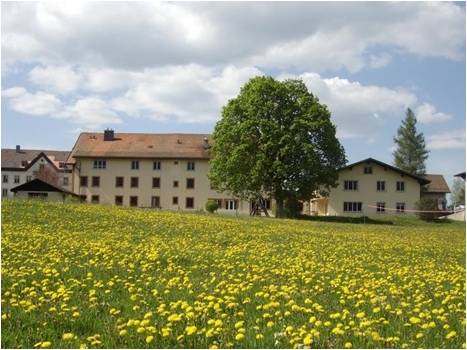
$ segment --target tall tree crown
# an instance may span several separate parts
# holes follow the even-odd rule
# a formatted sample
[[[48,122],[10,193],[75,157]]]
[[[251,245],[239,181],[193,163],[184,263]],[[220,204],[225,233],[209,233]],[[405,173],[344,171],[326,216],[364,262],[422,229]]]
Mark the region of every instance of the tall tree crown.
[[[293,197],[301,199],[309,199],[315,191],[323,186],[328,188],[335,185],[337,178],[337,169],[346,163],[344,150],[336,137],[336,129],[330,119],[330,114],[326,106],[319,103],[318,98],[312,95],[301,80],[278,81],[270,77],[257,77],[250,80],[241,90],[239,95],[224,106],[221,120],[217,123],[213,135],[212,157],[209,178],[216,189],[228,191],[241,198],[250,199],[265,193],[274,197],[279,205],[284,199]]]
[[[394,139],[396,145],[396,149],[393,153],[395,166],[410,173],[418,175],[425,175],[426,171],[425,162],[428,157],[429,151],[427,150],[423,133],[417,133],[416,125],[417,121],[416,117],[412,110],[408,107],[406,114],[406,116],[398,130],[397,135]]]

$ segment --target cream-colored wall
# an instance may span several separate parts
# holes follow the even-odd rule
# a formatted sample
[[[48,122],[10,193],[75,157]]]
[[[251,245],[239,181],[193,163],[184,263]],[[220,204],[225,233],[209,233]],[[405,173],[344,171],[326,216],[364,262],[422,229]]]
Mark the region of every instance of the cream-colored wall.
[[[46,192],[48,195],[46,199],[44,200],[51,201],[63,201],[65,197],[64,193],[58,192]],[[23,199],[29,199],[29,193],[44,193],[44,191],[18,191],[14,197],[14,198]],[[42,199],[38,198],[36,199],[40,200]]]
[[[106,169],[93,169],[94,159],[86,158],[79,158],[76,162],[73,174],[73,192],[79,195],[86,195],[89,203],[92,195],[99,195],[99,203],[115,204],[115,196],[119,195],[123,196],[123,206],[129,206],[131,196],[138,196],[138,207],[151,207],[151,196],[160,196],[160,208],[176,210],[203,210],[208,199],[233,199],[233,196],[226,193],[219,193],[211,189],[207,175],[209,168],[208,160],[188,160],[195,162],[195,171],[187,171],[187,160],[181,159],[160,159],[161,165],[161,170],[153,170],[153,159],[134,159],[139,161],[139,170],[131,170],[131,159],[125,159],[101,158],[106,160]],[[238,213],[249,214],[249,202],[238,200]],[[187,197],[194,197],[194,209],[185,209],[185,201]],[[186,189],[186,178],[195,178],[195,189]],[[115,186],[117,176],[124,176],[124,188],[119,188]],[[88,176],[88,187],[80,187],[80,176]],[[92,176],[100,176],[100,187],[92,187]],[[131,177],[139,177],[139,188],[131,188]],[[152,188],[152,177],[160,177],[160,188]],[[217,211],[223,213],[235,213],[235,210],[226,210],[222,208]],[[178,196],[178,205],[172,205],[173,196]],[[179,184],[178,188],[173,187],[173,180],[178,180]]]
[[[7,188],[8,192],[7,197],[12,198],[14,194],[11,189],[27,182],[26,180],[28,176],[31,176],[31,180],[35,178],[34,173],[39,170],[40,165],[43,164],[47,167],[54,168],[47,161],[43,156],[38,161],[31,166],[32,167],[25,171],[19,171],[1,170],[2,177],[1,179],[2,183],[1,184],[2,190]],[[66,190],[71,191],[72,185],[72,174],[70,173],[59,172],[57,173],[59,180],[58,185]],[[68,176],[69,183],[66,187],[63,183],[63,178]],[[15,183],[14,180],[15,175],[19,175],[20,179],[19,183]],[[6,183],[3,182],[3,175],[8,175],[8,182]]]
[[[420,185],[417,180],[411,177],[402,175],[399,173],[390,169],[385,170],[382,166],[373,163],[371,164],[360,164],[350,169],[341,170],[339,174],[338,186],[330,191],[327,215],[337,215],[354,216],[369,215],[380,216],[397,214],[402,215],[393,211],[388,211],[388,208],[396,208],[396,203],[401,202],[405,202],[405,209],[416,209],[415,204],[420,198]],[[362,212],[358,213],[343,212],[343,202],[362,202]],[[358,180],[358,191],[350,191],[344,190],[344,180]],[[370,208],[366,205],[376,206],[376,202],[385,202],[386,212],[378,213],[375,208]],[[382,192],[377,191],[377,181],[386,181],[386,191]],[[405,192],[396,191],[396,181],[405,181]],[[373,170],[373,174],[363,174],[364,166],[372,166]],[[406,212],[404,215],[410,214]]]

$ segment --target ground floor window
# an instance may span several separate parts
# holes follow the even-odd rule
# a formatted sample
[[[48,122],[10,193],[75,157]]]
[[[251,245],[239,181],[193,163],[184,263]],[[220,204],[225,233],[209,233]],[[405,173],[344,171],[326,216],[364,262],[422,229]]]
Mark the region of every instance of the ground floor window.
[[[385,212],[385,203],[383,202],[377,202],[376,205],[376,211],[380,213]]]
[[[7,197],[8,193],[8,189],[2,189],[2,195],[3,197]]]
[[[178,197],[175,197],[175,195],[172,199],[173,206],[174,205],[178,205]]]
[[[225,207],[223,207],[227,210],[236,210],[238,206],[237,200],[233,199],[228,199],[224,201]]]
[[[79,198],[80,198],[80,202],[86,202],[87,198],[87,196],[85,195],[80,195]]]
[[[123,196],[115,196],[115,205],[122,206],[123,204]]]
[[[130,196],[130,206],[133,207],[137,207],[138,205],[138,197],[136,196]]]
[[[153,196],[151,199],[151,207],[156,208],[160,208],[160,197],[158,196]]]
[[[404,213],[405,211],[405,203],[401,202],[397,202],[399,203],[396,203],[396,212],[399,213]]]
[[[192,197],[187,197],[186,200],[186,207],[187,209],[191,209],[194,208],[194,198]]]
[[[99,195],[92,195],[91,199],[91,203],[98,204],[99,202]]]
[[[28,198],[32,198],[45,199],[48,197],[48,193],[35,193],[29,192],[28,194]]]
[[[344,202],[343,205],[343,211],[346,212],[361,212],[362,210],[362,202]]]

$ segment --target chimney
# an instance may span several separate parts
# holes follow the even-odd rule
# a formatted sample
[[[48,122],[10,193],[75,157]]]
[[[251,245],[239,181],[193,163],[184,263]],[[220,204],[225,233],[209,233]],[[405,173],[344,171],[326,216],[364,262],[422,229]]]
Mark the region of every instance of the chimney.
[[[20,145],[16,145],[16,152],[18,153],[22,152],[21,151]]]
[[[112,129],[105,129],[104,132],[104,141],[112,141],[114,138],[114,130]]]
[[[203,147],[204,149],[208,149],[210,148],[209,141],[207,137],[204,137],[203,141],[204,143],[203,142]]]

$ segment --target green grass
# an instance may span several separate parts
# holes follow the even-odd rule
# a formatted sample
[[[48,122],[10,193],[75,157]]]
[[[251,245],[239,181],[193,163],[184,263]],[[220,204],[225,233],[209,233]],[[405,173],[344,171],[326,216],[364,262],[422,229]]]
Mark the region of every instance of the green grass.
[[[2,201],[2,348],[26,348],[48,346],[56,348],[96,347],[105,348],[232,348],[286,348],[307,346],[315,348],[402,348],[465,348],[465,225],[456,222],[428,223],[406,218],[396,218],[391,225],[384,225],[224,216],[204,214],[189,214],[91,205],[17,201]],[[62,337],[71,332],[70,340]]]

